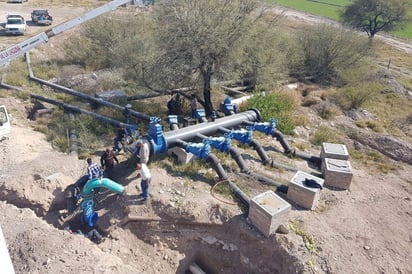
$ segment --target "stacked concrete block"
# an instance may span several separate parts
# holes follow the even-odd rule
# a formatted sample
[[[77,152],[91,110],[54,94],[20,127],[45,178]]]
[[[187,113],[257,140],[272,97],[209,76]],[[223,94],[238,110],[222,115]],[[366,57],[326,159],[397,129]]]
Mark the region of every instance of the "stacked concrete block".
[[[348,151],[345,145],[341,144],[323,143],[321,153],[322,164],[321,167],[322,173],[325,181],[325,185],[335,187],[341,189],[349,189],[353,176],[351,164],[350,165]]]
[[[280,225],[286,223],[288,220],[288,216],[291,209],[291,205],[276,194],[272,191],[267,191],[251,199],[249,206],[249,213],[248,218],[251,223],[264,235],[268,237],[276,231]]]
[[[288,188],[287,197],[289,199],[295,203],[307,209],[313,210],[317,207],[319,199],[320,199],[321,187],[323,187],[324,181],[323,179],[302,171],[298,171],[293,177],[290,181]],[[319,187],[314,186],[313,182],[315,182]]]
[[[334,159],[328,158],[324,158],[322,165],[322,171],[325,181],[325,185],[335,187],[341,189],[349,189],[353,176],[352,168],[350,162],[346,160]]]

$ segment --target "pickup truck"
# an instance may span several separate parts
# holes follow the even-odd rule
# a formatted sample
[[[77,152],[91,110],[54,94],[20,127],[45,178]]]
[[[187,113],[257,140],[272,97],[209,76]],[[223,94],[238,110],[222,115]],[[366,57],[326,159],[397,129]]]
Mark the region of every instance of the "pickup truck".
[[[33,10],[31,14],[31,16],[32,22],[36,23],[38,25],[51,25],[53,20],[52,16],[49,14],[48,10]]]
[[[20,15],[8,15],[7,17],[7,21],[4,28],[5,28],[5,33],[9,35],[24,35],[26,30],[26,23],[24,18]]]

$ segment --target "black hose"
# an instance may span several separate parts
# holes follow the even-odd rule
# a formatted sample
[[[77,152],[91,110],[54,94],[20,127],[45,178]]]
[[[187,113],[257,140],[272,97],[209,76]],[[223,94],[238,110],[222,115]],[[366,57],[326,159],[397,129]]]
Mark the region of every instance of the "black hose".
[[[316,156],[312,156],[308,154],[301,152],[297,152],[296,150],[295,155],[296,156],[310,162],[314,164],[319,168],[321,167],[322,160],[321,158]]]
[[[249,145],[255,149],[261,159],[263,164],[266,165],[269,161],[270,163],[270,159],[267,154],[263,148],[260,144],[260,143],[253,139],[252,139]]]
[[[284,169],[288,171],[297,172],[299,169],[282,164],[278,163],[277,163],[272,159],[270,163],[270,166],[276,168],[280,169]]]
[[[272,133],[272,137],[275,138],[276,138],[276,140],[280,142],[281,145],[284,150],[284,153],[288,155],[291,154],[293,154],[294,150],[294,149],[291,148],[286,140],[282,134],[282,133],[276,130]]]
[[[250,198],[243,192],[237,186],[235,183],[229,181],[229,185],[232,190],[237,198],[239,198],[245,205],[249,206],[250,202]]]
[[[248,179],[251,180],[254,178],[261,182],[266,184],[269,185],[275,186],[277,190],[283,193],[287,193],[288,187],[289,186],[284,185],[281,183],[274,181],[274,180],[263,175],[258,174],[253,172],[249,172],[249,173],[243,175]]]
[[[218,175],[219,176],[219,180],[227,180],[228,178],[227,174],[224,169],[216,155],[209,153],[208,158],[207,156],[206,162],[211,164]]]
[[[246,162],[244,160],[242,156],[238,150],[232,147],[230,147],[229,152],[231,156],[235,161],[239,167],[241,172],[246,172],[247,170]]]

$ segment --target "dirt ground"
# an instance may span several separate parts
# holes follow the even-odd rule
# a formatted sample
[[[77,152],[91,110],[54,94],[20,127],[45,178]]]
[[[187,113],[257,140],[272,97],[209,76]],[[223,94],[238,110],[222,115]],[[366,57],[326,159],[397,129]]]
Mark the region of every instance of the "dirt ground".
[[[298,232],[291,231],[287,234],[274,234],[267,239],[247,221],[247,212],[240,203],[232,204],[222,202],[211,195],[211,187],[203,177],[209,170],[199,170],[198,175],[190,179],[174,171],[172,161],[166,157],[159,160],[171,164],[169,169],[160,168],[154,161],[150,166],[154,179],[150,192],[151,198],[149,204],[140,204],[137,200],[140,182],[130,165],[126,154],[119,155],[120,162],[115,171],[116,181],[125,186],[125,193],[121,197],[107,191],[99,195],[96,210],[99,215],[98,225],[104,236],[104,242],[96,244],[85,237],[66,231],[58,225],[59,213],[65,206],[64,189],[85,173],[86,163],[75,156],[57,152],[40,132],[32,130],[36,122],[27,120],[26,106],[31,106],[31,102],[19,100],[12,91],[5,91],[6,96],[0,99],[0,104],[6,105],[11,115],[12,131],[8,139],[0,142],[0,191],[1,225],[16,273],[186,273],[195,263],[210,273],[412,273],[412,170],[410,165],[386,159],[398,168],[387,175],[351,159],[354,174],[350,190],[340,191],[325,187],[322,191],[317,210],[310,211],[293,204],[287,219],[299,228]],[[279,144],[270,137],[262,137],[258,140],[279,161],[303,170],[311,170],[305,161],[288,158],[277,152]],[[246,163],[256,169],[260,169],[277,180],[290,180],[295,173],[264,168],[252,150],[243,151],[248,157]],[[238,178],[235,171],[229,176],[246,188],[251,197],[274,188],[254,181],[245,182]],[[302,128],[300,137],[286,137],[291,144],[306,142],[311,130]],[[53,10],[56,20],[66,20],[72,17],[66,7],[64,11]],[[33,1],[20,5],[6,6],[27,13],[32,9]],[[312,126],[321,120],[310,109],[304,108]],[[320,148],[308,145],[307,153],[319,156]],[[349,117],[339,116],[339,122],[350,123]],[[14,41],[6,41],[0,36],[0,47]],[[6,3],[0,2],[0,19],[4,10]],[[97,162],[104,148],[92,157]],[[73,8],[73,13],[81,13],[82,8]],[[348,141],[349,149],[355,149],[355,144]],[[128,217],[134,217],[136,221],[126,222]]]

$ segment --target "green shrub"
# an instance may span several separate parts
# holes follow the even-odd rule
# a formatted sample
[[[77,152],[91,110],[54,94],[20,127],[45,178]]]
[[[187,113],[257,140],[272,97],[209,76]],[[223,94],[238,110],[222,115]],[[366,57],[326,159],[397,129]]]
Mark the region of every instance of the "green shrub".
[[[357,121],[356,124],[358,127],[363,128],[369,128],[376,132],[380,133],[383,132],[383,127],[380,123],[376,121],[369,120],[367,121]]]
[[[316,145],[320,145],[325,142],[330,142],[332,143],[337,142],[337,135],[333,130],[326,126],[322,126],[318,128],[314,134],[310,139],[310,142]]]
[[[374,82],[368,82],[364,83],[361,83],[355,86],[349,86],[342,88],[337,96],[337,101],[340,106],[344,109],[348,110],[353,109],[357,109],[363,106],[367,101],[371,100],[375,96],[381,93],[384,89],[384,85]]]
[[[309,77],[316,83],[328,84],[332,84],[339,81],[339,72],[346,69],[356,67],[360,62],[368,53],[367,39],[363,39],[353,32],[353,31],[327,24],[316,24],[298,33],[297,38],[300,49],[294,53],[301,58],[292,58],[289,64],[292,76],[296,77],[303,80]]]
[[[262,121],[270,121],[271,117],[277,119],[277,129],[286,134],[291,134],[296,125],[296,124],[292,115],[292,111],[293,107],[292,100],[285,95],[281,93],[272,93],[265,96],[261,94],[256,94],[249,99],[244,107],[242,111],[247,109],[254,108],[258,109],[262,116]]]

